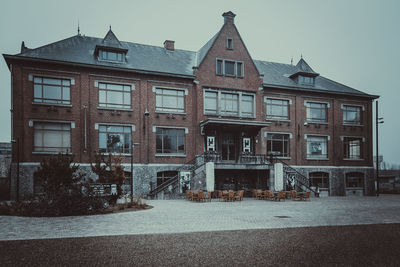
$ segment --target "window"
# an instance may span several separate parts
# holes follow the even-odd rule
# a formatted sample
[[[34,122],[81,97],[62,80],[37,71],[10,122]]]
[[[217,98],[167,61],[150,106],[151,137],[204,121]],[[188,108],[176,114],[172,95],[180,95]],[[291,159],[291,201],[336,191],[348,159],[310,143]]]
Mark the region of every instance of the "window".
[[[65,104],[71,104],[70,97],[70,87],[71,83],[69,79],[62,79],[39,77],[34,77],[34,97],[33,101],[37,103],[42,103]]]
[[[343,123],[348,124],[361,124],[361,107],[355,106],[353,106],[343,105]]]
[[[241,100],[241,108],[242,116],[245,117],[253,117],[254,115],[254,96],[252,95],[244,95],[243,93]]]
[[[217,110],[218,94],[217,92],[205,91],[204,94],[204,105],[205,113],[217,114]]]
[[[361,154],[362,156],[361,149],[362,138],[346,137],[345,136],[343,140],[344,144],[344,158],[347,159],[361,159]]]
[[[234,93],[217,90],[204,90],[204,113],[209,114],[225,116],[237,116],[246,117],[254,118],[255,106],[255,95],[240,92]]]
[[[290,156],[289,151],[289,139],[290,135],[288,134],[278,134],[268,133],[267,136],[267,154],[272,154],[276,156],[283,157],[288,157]]]
[[[123,108],[127,109],[131,108],[131,85],[114,84],[108,83],[99,83],[99,107],[116,108]]]
[[[120,62],[124,62],[125,58],[125,54],[121,52],[117,52],[102,50],[100,50],[99,53],[99,59],[102,60],[109,61]]]
[[[218,58],[217,62],[216,71],[217,75],[223,75],[223,67],[222,63],[223,65],[223,60],[219,60]]]
[[[221,113],[222,115],[233,116],[238,116],[239,109],[238,105],[239,101],[238,102],[239,95],[237,94],[222,93],[221,96]]]
[[[184,99],[185,91],[183,90],[168,89],[162,88],[156,88],[156,111],[167,112],[177,112],[184,113],[185,109],[184,108]]]
[[[121,126],[103,125],[99,125],[99,152],[104,153],[110,153],[129,154],[131,153],[132,141],[131,137],[132,135],[132,126]]]
[[[157,127],[156,130],[156,153],[165,154],[184,154],[185,152],[185,131],[184,129],[180,129],[164,128]]]
[[[178,174],[178,172],[176,171],[164,171],[162,172],[157,172],[157,186],[158,186],[172,178],[176,177]]]
[[[71,123],[62,123],[40,122],[34,122],[34,152],[61,152],[66,153],[71,151]]]
[[[321,103],[307,102],[306,105],[307,121],[314,122],[327,122],[327,104],[325,103]]]
[[[310,182],[311,182],[311,186],[317,187],[320,189],[329,189],[329,174],[324,172],[314,172],[309,174]]]
[[[302,75],[298,76],[299,84],[308,85],[313,86],[314,84],[315,79],[314,77],[304,76],[300,76]]]
[[[363,173],[359,173],[355,172],[357,173],[347,173],[346,176],[346,187],[349,188],[358,188],[363,187],[364,174]]]
[[[266,102],[267,112],[267,119],[280,120],[289,120],[289,100],[273,99],[267,98]]]
[[[233,39],[231,38],[227,38],[227,49],[228,49],[232,50],[233,48]]]
[[[221,59],[217,59],[216,62],[216,74],[218,75],[222,75],[234,77],[244,77],[243,72],[244,74],[243,67],[243,62],[238,61]]]
[[[327,157],[327,137],[315,136],[307,136],[307,158],[314,159],[326,159]]]

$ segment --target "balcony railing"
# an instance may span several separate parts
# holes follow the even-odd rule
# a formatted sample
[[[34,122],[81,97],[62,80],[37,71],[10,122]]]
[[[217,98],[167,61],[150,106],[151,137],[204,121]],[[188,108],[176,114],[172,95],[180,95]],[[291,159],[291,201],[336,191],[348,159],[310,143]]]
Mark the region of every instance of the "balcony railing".
[[[269,164],[268,156],[263,154],[252,154],[247,152],[243,152],[239,154],[239,156],[237,160],[233,162],[231,161],[226,161],[222,159],[222,157],[221,153],[212,151],[207,151],[209,152],[206,152],[202,155],[197,156],[196,161],[197,159],[197,163],[209,162],[220,163],[228,162],[231,164],[249,164],[262,165]]]

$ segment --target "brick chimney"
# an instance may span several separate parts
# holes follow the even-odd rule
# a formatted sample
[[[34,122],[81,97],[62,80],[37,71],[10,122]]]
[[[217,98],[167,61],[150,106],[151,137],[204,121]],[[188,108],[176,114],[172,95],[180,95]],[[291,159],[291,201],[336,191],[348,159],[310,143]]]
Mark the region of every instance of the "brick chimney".
[[[174,42],[176,41],[169,40],[165,40],[164,44],[164,48],[167,50],[174,51]]]
[[[234,17],[237,15],[235,14],[231,11],[229,11],[222,14],[222,15],[224,18],[224,24],[228,24],[229,23],[234,24]]]

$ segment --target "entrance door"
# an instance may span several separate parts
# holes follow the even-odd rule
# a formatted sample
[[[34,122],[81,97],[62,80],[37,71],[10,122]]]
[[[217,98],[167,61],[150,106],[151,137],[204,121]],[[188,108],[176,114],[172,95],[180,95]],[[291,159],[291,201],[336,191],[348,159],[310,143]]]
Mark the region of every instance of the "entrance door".
[[[233,134],[223,134],[222,137],[222,160],[228,160],[232,161],[236,160],[236,153],[235,142]]]

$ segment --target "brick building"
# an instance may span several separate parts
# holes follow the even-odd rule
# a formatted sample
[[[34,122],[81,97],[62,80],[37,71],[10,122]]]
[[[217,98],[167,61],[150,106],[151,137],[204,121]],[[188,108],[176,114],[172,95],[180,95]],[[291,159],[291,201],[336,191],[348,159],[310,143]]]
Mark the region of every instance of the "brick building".
[[[133,185],[135,194],[161,195],[191,187],[211,190],[222,189],[283,188],[287,186],[320,191],[323,195],[369,194],[373,193],[372,132],[372,103],[375,97],[323,77],[313,70],[303,58],[295,65],[267,62],[252,59],[234,23],[235,14],[226,11],[221,29],[198,52],[175,49],[174,41],[165,40],[164,48],[120,41],[110,29],[103,39],[78,35],[34,49],[29,49],[22,42],[20,54],[4,56],[12,76],[12,121],[13,157],[11,190],[14,197],[16,190],[16,163],[19,162],[19,188],[21,197],[25,197],[35,193],[33,174],[41,159],[47,155],[62,152],[73,153],[75,161],[89,173],[94,151],[123,155],[126,173],[130,174],[130,161],[133,156]]]

